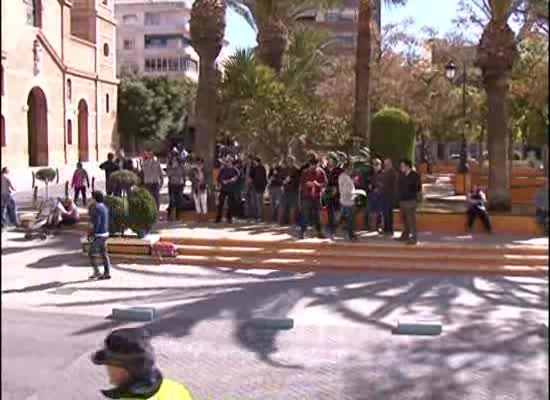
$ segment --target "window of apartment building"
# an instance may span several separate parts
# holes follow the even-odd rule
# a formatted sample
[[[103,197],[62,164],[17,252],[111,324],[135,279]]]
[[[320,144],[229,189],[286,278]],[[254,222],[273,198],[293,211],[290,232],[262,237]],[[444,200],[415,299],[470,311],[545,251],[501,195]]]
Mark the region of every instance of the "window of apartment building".
[[[2,114],[0,121],[0,127],[1,133],[0,131],[1,139],[1,147],[6,147],[6,136],[5,123],[5,119],[3,115]]]
[[[123,46],[124,50],[131,50],[135,49],[135,40],[133,39],[124,39],[123,42]]]
[[[70,102],[72,99],[72,84],[71,79],[67,79],[67,98]]]
[[[127,25],[136,24],[137,24],[138,20],[138,19],[137,15],[133,14],[126,14],[128,15],[123,15],[122,20],[123,24]]]
[[[110,98],[109,94],[106,94],[105,97],[105,103],[106,113],[109,113],[110,111]]]
[[[176,58],[155,58],[145,59],[144,68],[146,72],[168,72],[191,71],[198,72],[198,63],[194,60],[184,57],[178,57]]]
[[[32,26],[42,28],[42,0],[26,0],[27,6],[26,10],[27,14],[27,23]]]
[[[166,37],[160,36],[145,36],[144,39],[144,45],[145,49],[156,48],[166,48],[168,44],[168,41]]]
[[[180,34],[168,34],[164,35],[144,35],[144,49],[159,48],[173,48],[175,49],[184,48],[190,44],[190,40],[186,38]]]
[[[72,145],[73,140],[72,139],[72,120],[68,119],[70,120],[67,120],[67,143],[68,145]]]
[[[145,15],[145,25],[160,25],[160,13],[154,13],[146,12]]]
[[[342,21],[349,21],[351,22],[355,20],[355,14],[356,13],[347,11],[348,12],[343,12],[339,15],[339,19]]]

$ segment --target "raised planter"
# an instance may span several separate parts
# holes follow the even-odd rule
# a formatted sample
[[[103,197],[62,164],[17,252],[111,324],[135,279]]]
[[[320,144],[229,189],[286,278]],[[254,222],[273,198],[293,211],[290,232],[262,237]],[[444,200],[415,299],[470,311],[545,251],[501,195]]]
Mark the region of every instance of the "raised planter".
[[[160,235],[149,235],[142,239],[135,237],[119,237],[109,238],[107,241],[108,252],[111,254],[121,254],[144,255],[151,255],[154,244],[160,240]],[[89,251],[90,242],[86,236],[81,240],[83,253],[87,255]]]

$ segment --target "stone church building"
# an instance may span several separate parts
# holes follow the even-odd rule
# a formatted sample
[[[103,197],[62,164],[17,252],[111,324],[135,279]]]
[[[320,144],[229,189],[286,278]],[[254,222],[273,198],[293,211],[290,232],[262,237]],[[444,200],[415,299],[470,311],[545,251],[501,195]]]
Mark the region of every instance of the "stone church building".
[[[94,163],[105,158],[107,153],[117,146],[116,121],[117,94],[115,34],[114,0],[1,0],[2,19],[1,68],[1,147],[2,165],[16,169],[47,166],[60,167],[69,164],[74,165],[78,160]]]

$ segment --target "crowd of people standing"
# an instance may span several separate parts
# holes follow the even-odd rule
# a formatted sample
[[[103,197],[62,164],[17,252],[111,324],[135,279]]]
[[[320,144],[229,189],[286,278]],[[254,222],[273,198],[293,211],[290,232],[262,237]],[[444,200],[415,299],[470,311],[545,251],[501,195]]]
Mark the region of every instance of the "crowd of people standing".
[[[417,242],[417,236],[415,215],[418,195],[421,191],[421,180],[409,160],[401,160],[399,172],[395,170],[390,159],[385,160],[383,168],[381,160],[375,159],[365,173],[357,173],[350,161],[344,162],[330,156],[322,159],[312,153],[305,164],[299,165],[293,157],[289,157],[280,164],[267,167],[258,156],[249,155],[244,163],[234,156],[228,155],[222,160],[217,180],[220,189],[218,198],[216,222],[221,222],[224,212],[227,223],[232,223],[234,217],[256,222],[263,221],[288,225],[293,211],[298,228],[300,238],[304,238],[309,226],[313,226],[319,238],[334,237],[341,222],[346,224],[346,235],[349,240],[355,240],[354,223],[358,210],[356,197],[358,193],[356,189],[362,189],[366,194],[368,201],[364,212],[366,229],[393,236],[393,210],[398,206],[402,210],[404,233],[400,239],[413,244]],[[324,230],[321,223],[321,213],[324,208],[327,213],[327,226]],[[263,215],[265,197],[269,197],[270,215]]]

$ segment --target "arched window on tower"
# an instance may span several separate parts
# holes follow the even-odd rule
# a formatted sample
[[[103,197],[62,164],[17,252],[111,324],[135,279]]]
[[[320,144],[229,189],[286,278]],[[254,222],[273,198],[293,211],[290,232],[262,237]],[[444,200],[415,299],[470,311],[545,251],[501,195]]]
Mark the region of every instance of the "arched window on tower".
[[[0,65],[0,80],[1,96],[4,96],[4,86],[5,80],[4,73],[4,69],[3,65]]]
[[[0,122],[1,134],[1,147],[6,147],[6,134],[5,123],[5,119],[3,115],[2,114]]]
[[[73,141],[72,136],[72,122],[69,118],[69,120],[67,120],[67,143],[68,145],[72,145]]]
[[[106,103],[106,113],[109,113],[110,111],[110,99],[109,94],[106,94],[105,101],[106,101],[105,105]]]
[[[35,27],[42,28],[42,0],[27,0],[27,23]]]
[[[72,99],[72,84],[71,79],[67,79],[67,98],[70,102]]]

